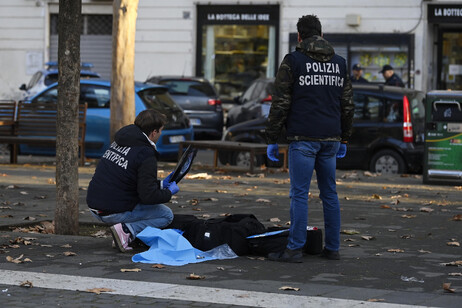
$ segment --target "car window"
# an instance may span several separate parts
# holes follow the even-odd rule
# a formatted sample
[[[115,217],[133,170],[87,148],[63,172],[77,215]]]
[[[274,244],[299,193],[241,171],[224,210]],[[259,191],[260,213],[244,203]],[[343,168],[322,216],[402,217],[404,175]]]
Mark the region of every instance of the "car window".
[[[256,82],[255,82],[246,90],[242,96],[241,101],[243,103],[244,103],[251,100],[253,96],[252,96],[255,89],[257,85],[258,81]]]
[[[39,71],[37,72],[32,76],[30,81],[29,82],[27,86],[27,89],[30,89],[37,84],[42,76],[42,72]]]
[[[255,99],[261,100],[265,98],[267,95],[265,89],[265,85],[267,85],[263,82],[257,82],[256,86],[254,90],[254,95]]]
[[[216,96],[215,92],[211,85],[208,83],[192,80],[164,80],[159,83],[167,86],[170,94],[175,95],[181,95],[196,96],[205,97]]]
[[[44,92],[39,96],[35,98],[32,102],[33,103],[57,103],[58,90],[57,87],[54,87]]]
[[[390,100],[386,100],[385,109],[385,114],[384,121],[387,122],[391,123],[402,122],[403,120],[403,105],[402,100],[396,100],[388,99]]]
[[[48,86],[58,81],[58,73],[54,74],[49,74],[45,76],[44,84],[47,86]]]
[[[417,93],[414,97],[410,97],[410,101],[412,117],[415,120],[423,121],[425,117],[425,95],[422,93]]]
[[[381,121],[382,115],[383,102],[379,98],[372,95],[365,94],[361,93],[354,93],[353,100],[355,105],[354,116],[355,121]]]
[[[82,103],[87,103],[89,108],[109,108],[111,95],[110,88],[102,86],[85,84],[80,84],[80,96],[79,103],[84,104]]]
[[[162,88],[151,88],[139,92],[138,94],[141,99],[147,108],[156,110],[164,114],[169,118],[171,118],[171,115],[182,111],[180,107],[176,104],[166,90]]]

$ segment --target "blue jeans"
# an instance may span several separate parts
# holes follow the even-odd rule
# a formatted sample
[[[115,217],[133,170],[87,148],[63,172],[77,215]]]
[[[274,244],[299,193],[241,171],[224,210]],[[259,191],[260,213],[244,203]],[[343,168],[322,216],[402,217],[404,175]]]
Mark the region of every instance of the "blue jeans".
[[[325,236],[325,248],[334,251],[339,251],[340,231],[340,207],[336,189],[335,175],[336,173],[336,154],[338,151],[340,143],[333,141],[296,141],[289,144],[289,169],[291,185],[290,192],[290,212],[291,222],[289,238],[287,247],[290,249],[302,249],[305,243],[307,235],[308,211],[308,196],[313,170],[316,171],[317,180],[323,207]]]
[[[170,208],[162,204],[151,205],[139,204],[131,211],[102,216],[97,215],[91,212],[96,219],[107,224],[112,225],[120,223],[124,223],[128,228],[133,236],[134,237],[148,226],[157,228],[161,228],[165,227],[171,223],[173,219],[173,214]]]

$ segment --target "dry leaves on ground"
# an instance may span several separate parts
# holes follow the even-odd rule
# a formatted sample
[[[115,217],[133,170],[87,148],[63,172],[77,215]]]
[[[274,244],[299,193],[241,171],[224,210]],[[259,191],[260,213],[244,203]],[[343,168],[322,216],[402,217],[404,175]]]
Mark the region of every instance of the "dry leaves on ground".
[[[454,215],[451,219],[453,221],[462,221],[462,214],[456,214],[458,215]]]
[[[454,261],[446,263],[441,263],[441,265],[448,266],[462,266],[462,260],[457,260],[459,261]]]
[[[404,253],[404,250],[400,249],[389,249],[386,251],[390,252],[395,253]]]
[[[420,208],[420,210],[421,212],[425,212],[430,213],[434,211],[434,209],[427,207],[424,207]]]
[[[443,283],[443,289],[445,292],[454,293],[455,293],[455,289],[451,288],[451,283]]]
[[[381,199],[383,198],[381,196],[377,194],[373,194],[372,197],[374,199],[382,200]]]
[[[120,269],[121,272],[141,272],[141,269],[139,268],[135,268],[131,269]]]
[[[67,251],[63,253],[63,255],[68,256],[76,256],[77,254],[73,252],[69,251]]]
[[[460,247],[460,243],[456,241],[451,241],[453,242],[447,242],[448,247],[449,246]]]
[[[256,200],[256,202],[261,203],[268,203],[272,202],[268,199],[260,198]]]
[[[27,280],[19,284],[20,287],[24,287],[31,288],[33,287],[33,283],[30,281]]]
[[[161,269],[165,268],[165,266],[161,264],[155,264],[151,266],[152,268]]]
[[[19,264],[25,262],[32,262],[32,260],[28,258],[24,258],[23,260],[24,255],[22,253],[19,257],[15,258],[11,257],[12,256],[7,256],[6,259],[7,261],[12,263]]]
[[[362,236],[360,237],[364,240],[370,241],[371,240],[375,240],[375,237],[373,236]]]
[[[352,235],[361,233],[359,231],[350,229],[351,230],[342,230],[341,233],[343,234]]]
[[[190,274],[190,275],[186,277],[186,279],[193,280],[198,280],[205,279],[205,276],[197,275],[193,273]]]
[[[288,286],[283,286],[279,288],[279,290],[288,291],[299,291],[300,289],[300,288]]]
[[[104,292],[111,292],[115,290],[108,288],[94,288],[92,289],[87,289],[86,291],[91,293],[100,294]]]

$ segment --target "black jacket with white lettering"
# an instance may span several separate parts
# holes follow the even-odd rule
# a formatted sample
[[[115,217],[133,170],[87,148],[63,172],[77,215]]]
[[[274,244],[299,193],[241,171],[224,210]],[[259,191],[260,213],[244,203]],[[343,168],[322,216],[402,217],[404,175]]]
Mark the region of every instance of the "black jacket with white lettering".
[[[351,133],[354,108],[351,83],[346,68],[345,60],[336,54],[329,43],[320,36],[313,36],[304,40],[297,45],[296,51],[285,56],[276,75],[274,92],[266,129],[266,137],[269,144],[276,143],[284,125],[287,129],[287,137],[288,141],[299,140],[328,141],[347,141]]]
[[[150,143],[147,138],[137,126],[133,125],[128,125],[119,130],[115,136],[115,140],[110,147],[105,153],[98,164],[93,177],[89,185],[87,195],[87,203],[90,208],[110,213],[118,213],[132,210],[138,203],[145,204],[159,204],[167,202],[171,199],[171,192],[167,189],[160,189],[160,182],[157,178],[157,165],[158,153]]]

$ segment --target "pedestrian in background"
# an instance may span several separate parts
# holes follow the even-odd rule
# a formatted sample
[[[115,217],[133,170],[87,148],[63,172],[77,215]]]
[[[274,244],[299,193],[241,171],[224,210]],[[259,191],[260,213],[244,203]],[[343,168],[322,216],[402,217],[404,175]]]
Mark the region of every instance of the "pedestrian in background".
[[[340,207],[336,189],[336,159],[346,156],[346,144],[351,133],[354,108],[351,83],[345,59],[335,54],[334,49],[322,36],[321,23],[316,15],[307,15],[300,18],[297,23],[298,43],[295,51],[285,56],[277,73],[275,84],[275,90],[266,128],[267,148],[267,157],[273,161],[278,161],[278,149],[277,140],[282,128],[286,126],[289,143],[290,205],[290,215],[291,223],[287,247],[283,251],[269,254],[269,260],[288,262],[302,262],[302,252],[307,236],[308,210],[308,196],[313,170],[315,170],[324,212],[325,242],[321,256],[335,260],[339,259],[340,225]]]
[[[368,83],[369,81],[363,77],[362,78],[363,71],[362,66],[359,64],[355,64],[352,69],[351,82],[354,83]]]
[[[393,67],[390,65],[386,64],[386,66],[385,64],[380,72],[383,76],[385,80],[385,85],[396,86],[401,87],[405,87],[404,83],[403,82],[399,76],[395,73],[394,72]]]
[[[167,121],[165,116],[157,111],[150,109],[140,112],[135,120],[134,124],[123,127],[115,135],[115,139],[98,164],[93,177],[89,185],[87,195],[87,203],[93,216],[100,221],[110,225],[113,238],[118,249],[122,252],[132,249],[129,245],[141,231],[147,227],[163,228],[170,224],[173,219],[173,214],[170,208],[161,203],[167,203],[179,189],[176,183],[168,181],[172,174],[162,181],[157,179],[157,162],[159,154],[157,151],[155,142],[157,142]]]

